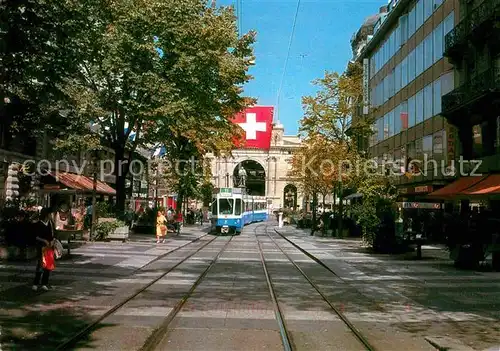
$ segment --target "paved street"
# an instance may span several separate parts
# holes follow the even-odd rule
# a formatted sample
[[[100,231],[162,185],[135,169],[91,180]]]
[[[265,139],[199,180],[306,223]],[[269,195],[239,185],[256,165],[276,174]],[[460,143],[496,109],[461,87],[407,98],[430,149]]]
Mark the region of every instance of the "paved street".
[[[283,350],[283,335],[287,335],[293,350],[367,350],[355,331],[375,350],[436,350],[424,338],[430,336],[446,336],[480,350],[500,344],[500,333],[498,299],[500,291],[500,273],[457,271],[441,250],[424,250],[424,259],[416,262],[411,255],[392,256],[367,254],[358,241],[316,237],[290,227],[277,229],[288,239],[322,261],[331,271],[323,267],[276,233],[273,222],[247,226],[242,235],[233,237],[206,236],[198,227],[187,228],[181,237],[170,238],[165,244],[156,245],[152,236],[134,236],[129,243],[88,243],[74,249],[72,258],[59,261],[51,280],[56,290],[42,293],[29,290],[33,272],[33,264],[2,263],[0,274],[0,296],[1,350],[55,349],[70,337],[99,319],[94,328],[80,337],[68,349],[91,350],[138,350],[146,343],[146,349],[172,350]],[[280,313],[276,313],[261,259],[261,253],[278,303]],[[118,304],[118,308],[104,318],[99,318]],[[276,322],[279,315],[283,320],[283,328]],[[350,328],[341,318],[346,318],[355,330]],[[290,258],[301,269],[302,273],[291,263]],[[174,252],[166,252],[184,246]]]

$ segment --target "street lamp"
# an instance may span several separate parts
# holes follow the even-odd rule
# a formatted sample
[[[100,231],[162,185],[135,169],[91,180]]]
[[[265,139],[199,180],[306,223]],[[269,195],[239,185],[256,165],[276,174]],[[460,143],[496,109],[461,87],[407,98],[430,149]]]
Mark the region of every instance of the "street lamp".
[[[229,173],[226,173],[226,188],[230,187],[229,186]]]

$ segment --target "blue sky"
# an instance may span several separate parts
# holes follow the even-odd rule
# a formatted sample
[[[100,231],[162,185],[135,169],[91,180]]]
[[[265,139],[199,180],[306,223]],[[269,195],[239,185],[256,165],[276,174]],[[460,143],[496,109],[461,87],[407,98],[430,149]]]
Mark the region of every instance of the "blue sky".
[[[300,6],[286,74],[281,93],[279,119],[285,125],[285,134],[297,134],[298,124],[302,114],[301,97],[305,95],[313,95],[316,90],[311,81],[324,75],[325,70],[342,72],[352,56],[350,41],[353,33],[357,31],[367,16],[377,13],[380,6],[384,5],[384,1],[372,0],[302,0]],[[277,105],[277,94],[281,79],[297,4],[296,0],[242,0],[242,29],[244,33],[252,29],[257,31],[257,41],[255,45],[256,65],[249,71],[255,78],[245,86],[245,95],[257,98],[259,105]],[[217,5],[234,5],[236,0],[218,0]]]

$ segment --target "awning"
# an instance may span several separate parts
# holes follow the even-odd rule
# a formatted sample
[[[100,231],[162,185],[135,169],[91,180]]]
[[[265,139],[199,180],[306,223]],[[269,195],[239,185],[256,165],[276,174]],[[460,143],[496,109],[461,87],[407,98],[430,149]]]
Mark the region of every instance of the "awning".
[[[461,192],[460,195],[472,196],[487,195],[500,195],[500,174],[491,174],[481,181]]]
[[[59,182],[66,186],[75,190],[83,192],[88,193],[93,191],[93,180],[85,176],[81,175],[64,172],[50,172],[50,175],[56,179]],[[116,190],[101,181],[97,180],[97,184],[96,191],[98,194],[111,195],[116,195]]]
[[[440,198],[446,198],[453,197],[461,193],[465,190],[475,185],[480,182],[486,178],[486,176],[478,177],[480,176],[469,176],[467,177],[462,177],[451,183],[438,190],[428,194],[429,197]]]

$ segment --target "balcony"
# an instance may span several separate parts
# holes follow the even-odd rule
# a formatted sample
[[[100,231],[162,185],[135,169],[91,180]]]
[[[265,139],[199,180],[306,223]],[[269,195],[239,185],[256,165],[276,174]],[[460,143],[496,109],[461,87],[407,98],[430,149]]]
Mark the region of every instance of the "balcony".
[[[474,110],[476,106],[481,110],[485,108],[489,104],[481,104],[483,98],[488,96],[491,94],[498,94],[500,91],[500,68],[496,67],[487,70],[474,77],[467,82],[442,97],[442,114],[448,117],[456,112],[466,108],[469,110]]]
[[[467,48],[469,37],[473,35],[478,35],[482,36],[484,30],[493,32],[498,16],[500,13],[500,0],[485,0],[482,4],[476,8],[467,16],[452,30],[445,36],[445,46],[444,55],[447,57],[454,57],[458,56]]]

